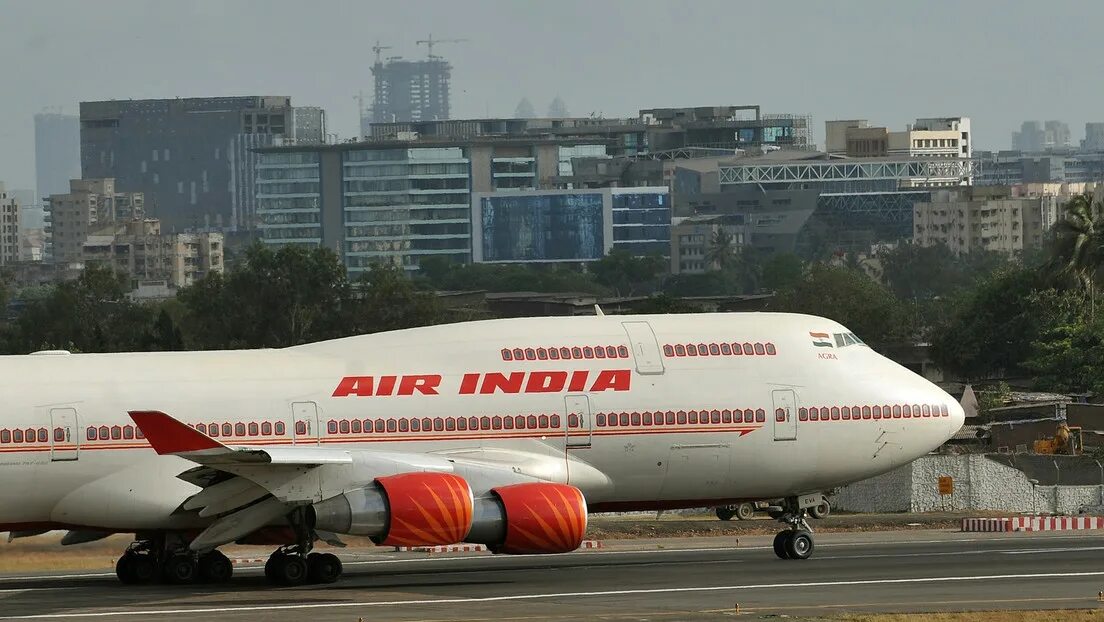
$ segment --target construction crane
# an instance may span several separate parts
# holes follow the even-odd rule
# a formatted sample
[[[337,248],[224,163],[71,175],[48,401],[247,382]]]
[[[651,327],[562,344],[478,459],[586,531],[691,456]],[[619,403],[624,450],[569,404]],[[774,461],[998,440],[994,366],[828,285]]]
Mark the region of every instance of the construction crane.
[[[392,48],[392,46],[381,46],[378,39],[375,44],[371,49],[375,52],[375,64],[381,64],[381,52]]]
[[[433,53],[433,45],[441,43],[456,43],[467,42],[469,39],[434,39],[431,33],[426,40],[419,40],[415,43],[419,45],[425,44],[427,47],[427,55],[429,59],[437,58]]]

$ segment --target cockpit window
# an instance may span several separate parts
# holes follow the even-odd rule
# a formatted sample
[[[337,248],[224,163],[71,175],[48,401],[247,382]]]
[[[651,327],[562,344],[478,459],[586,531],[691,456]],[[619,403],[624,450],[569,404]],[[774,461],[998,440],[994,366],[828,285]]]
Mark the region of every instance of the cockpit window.
[[[864,342],[852,333],[835,333],[833,335],[837,349],[853,345],[858,345],[867,346]]]

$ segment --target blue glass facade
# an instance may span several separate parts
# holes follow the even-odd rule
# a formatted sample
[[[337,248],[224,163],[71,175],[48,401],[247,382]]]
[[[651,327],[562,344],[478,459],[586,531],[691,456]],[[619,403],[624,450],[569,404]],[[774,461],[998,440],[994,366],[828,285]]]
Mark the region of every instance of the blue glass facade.
[[[266,244],[280,245],[295,244],[311,246],[318,246],[322,241],[321,222],[319,157],[316,152],[280,152],[261,154],[256,165],[256,197],[257,213],[262,239]]]
[[[656,192],[619,192],[614,190],[611,197],[613,226],[613,246],[617,249],[624,249],[637,256],[653,255],[670,256],[671,204],[669,194]]]
[[[599,259],[604,256],[603,196],[600,192],[536,195],[509,195],[482,197],[478,206],[481,218],[481,238],[484,261],[583,261]]]

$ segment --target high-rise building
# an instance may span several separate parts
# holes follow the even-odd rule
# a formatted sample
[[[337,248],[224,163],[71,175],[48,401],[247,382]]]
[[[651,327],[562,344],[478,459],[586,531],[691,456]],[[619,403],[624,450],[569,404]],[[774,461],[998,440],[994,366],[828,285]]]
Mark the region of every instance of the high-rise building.
[[[919,118],[902,132],[894,132],[885,127],[871,127],[866,120],[842,120],[826,122],[826,151],[833,155],[844,155],[857,158],[890,156],[968,158],[972,156],[971,120],[967,117],[950,117],[946,118]]]
[[[17,262],[21,259],[20,220],[21,206],[14,196],[8,194],[3,183],[0,181],[0,266],[7,266]]]
[[[1012,149],[1030,153],[1067,149],[1071,143],[1071,134],[1068,124],[1060,121],[1051,120],[1044,123],[1036,121],[1026,121],[1022,123],[1020,131],[1012,133]]]
[[[389,59],[385,62],[377,60],[372,69],[375,82],[371,122],[376,123],[440,120],[449,119],[451,65],[440,56],[431,56],[424,60],[406,60],[399,58]]]
[[[35,134],[36,191],[39,198],[44,198],[54,194],[62,194],[67,191],[70,179],[79,178],[81,174],[80,145],[80,124],[77,116],[57,113],[41,113],[34,116]]]
[[[143,219],[145,213],[143,192],[120,192],[116,190],[114,179],[71,179],[69,193],[51,196],[47,199],[46,230],[47,235],[46,256],[63,270],[82,261],[84,244],[98,226],[117,221]]]
[[[279,96],[232,97],[82,102],[80,106],[80,153],[83,178],[115,178],[121,187],[145,193],[149,215],[158,218],[167,231],[250,228],[253,224],[252,204],[241,197],[252,196],[253,160],[242,155],[254,144],[263,145],[279,140],[299,142],[322,142],[325,137],[324,116],[319,108],[293,109],[290,98]]]
[[[1104,151],[1104,123],[1098,122],[1089,122],[1085,124],[1085,138],[1081,143],[1081,151]]]

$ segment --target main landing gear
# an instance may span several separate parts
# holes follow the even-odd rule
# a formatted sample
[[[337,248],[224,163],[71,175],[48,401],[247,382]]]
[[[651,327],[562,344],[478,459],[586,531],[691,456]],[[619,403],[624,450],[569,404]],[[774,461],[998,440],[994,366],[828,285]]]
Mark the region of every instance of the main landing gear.
[[[233,565],[227,557],[218,550],[200,554],[188,550],[186,540],[175,534],[159,534],[149,537],[141,537],[131,545],[118,560],[115,568],[117,577],[124,585],[147,584],[161,581],[172,584],[209,583],[213,584],[224,583],[230,580],[233,574]]]
[[[342,564],[339,558],[334,554],[311,552],[315,535],[307,525],[303,510],[299,509],[291,513],[288,518],[296,535],[297,543],[279,548],[266,561],[264,572],[270,583],[283,586],[295,586],[308,583],[325,584],[336,582],[343,572]]]
[[[814,548],[814,541],[812,531],[806,519],[809,509],[816,507],[824,501],[822,495],[804,495],[799,497],[790,497],[783,499],[779,510],[771,513],[778,521],[788,526],[788,529],[782,531],[777,534],[773,542],[773,550],[780,559],[807,559],[812,555]]]

